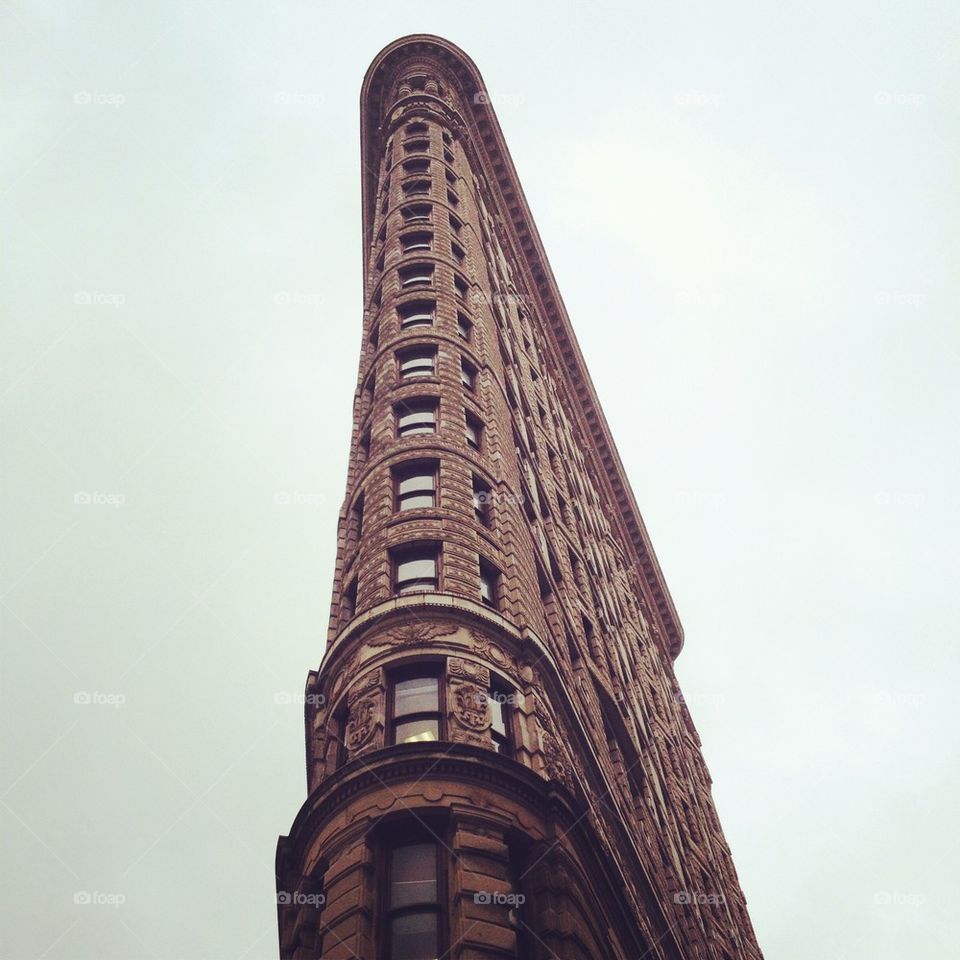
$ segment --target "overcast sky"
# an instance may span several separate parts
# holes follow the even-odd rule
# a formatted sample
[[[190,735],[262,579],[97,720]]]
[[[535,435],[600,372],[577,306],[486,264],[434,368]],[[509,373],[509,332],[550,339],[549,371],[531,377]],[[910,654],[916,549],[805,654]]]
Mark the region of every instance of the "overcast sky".
[[[125,3],[0,2],[4,345],[0,370],[4,432],[2,849],[3,960],[234,960],[276,957],[273,851],[305,797],[301,691],[323,651],[360,341],[361,291],[358,97],[363,72],[382,45],[410,32],[440,33],[475,58],[488,88],[687,634],[677,669],[702,738],[722,821],[767,960],[933,960],[957,954],[957,646],[960,339],[957,322],[958,8],[950,3],[672,3]]]

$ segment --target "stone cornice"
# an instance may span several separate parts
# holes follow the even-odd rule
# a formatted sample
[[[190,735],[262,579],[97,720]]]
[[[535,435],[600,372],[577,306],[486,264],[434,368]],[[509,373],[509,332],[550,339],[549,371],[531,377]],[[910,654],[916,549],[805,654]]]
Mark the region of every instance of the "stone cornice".
[[[378,175],[384,88],[405,59],[428,58],[441,63],[458,84],[462,107],[474,135],[471,139],[499,193],[499,210],[507,219],[519,264],[554,336],[556,348],[579,403],[581,424],[593,439],[606,481],[656,608],[657,617],[665,633],[668,653],[675,658],[683,644],[683,630],[577,341],[489,97],[474,95],[485,91],[484,81],[471,59],[459,48],[438,36],[414,35],[392,42],[378,54],[366,74],[361,93],[361,158],[363,170],[363,255],[364,274],[370,249]]]

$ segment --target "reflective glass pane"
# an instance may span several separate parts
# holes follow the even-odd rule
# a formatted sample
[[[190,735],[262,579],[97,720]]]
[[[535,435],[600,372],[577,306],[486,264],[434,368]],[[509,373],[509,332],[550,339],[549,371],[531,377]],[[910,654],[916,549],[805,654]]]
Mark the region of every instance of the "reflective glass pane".
[[[427,718],[397,723],[395,730],[395,743],[430,742],[439,740],[438,719]]]
[[[437,865],[436,846],[432,843],[418,843],[395,848],[392,854],[390,886],[390,908],[396,908],[414,904],[435,903],[437,899]]]
[[[421,677],[398,681],[394,688],[394,715],[398,717],[414,713],[423,713],[439,711],[439,682],[437,677]]]
[[[432,912],[407,914],[392,919],[390,936],[391,960],[436,960],[439,954],[437,925],[437,915]]]

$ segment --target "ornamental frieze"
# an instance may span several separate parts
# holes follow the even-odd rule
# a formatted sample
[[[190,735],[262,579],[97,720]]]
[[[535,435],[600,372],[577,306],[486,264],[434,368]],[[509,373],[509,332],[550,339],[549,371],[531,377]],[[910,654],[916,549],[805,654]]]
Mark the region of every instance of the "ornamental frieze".
[[[365,643],[370,647],[384,646],[409,647],[424,644],[439,637],[450,635],[454,633],[456,628],[452,624],[440,623],[433,621],[411,621],[365,639]]]
[[[351,706],[345,730],[345,745],[351,757],[382,746],[382,726],[378,723],[379,697],[369,696],[356,701]]]

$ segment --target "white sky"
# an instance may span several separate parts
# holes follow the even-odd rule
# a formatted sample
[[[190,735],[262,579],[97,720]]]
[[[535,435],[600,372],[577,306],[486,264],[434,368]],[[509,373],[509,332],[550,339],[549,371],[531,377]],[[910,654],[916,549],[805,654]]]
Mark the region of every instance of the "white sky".
[[[4,414],[3,591],[2,957],[82,960],[275,958],[272,851],[305,797],[301,707],[288,703],[322,655],[360,339],[361,293],[358,98],[362,73],[382,45],[412,31],[437,32],[464,47],[482,71],[687,632],[677,669],[703,739],[721,817],[768,960],[933,960],[955,954],[957,934],[957,484],[958,329],[956,325],[958,10],[945,3],[679,4],[506,3],[425,5],[386,3],[4,3],[0,4],[5,122],[0,126],[6,323],[0,380]]]

